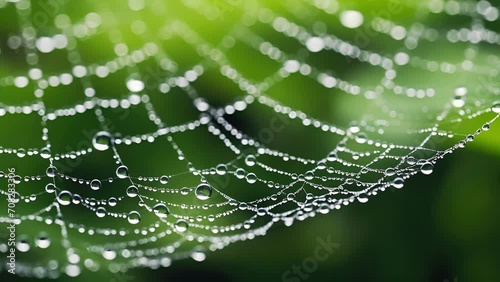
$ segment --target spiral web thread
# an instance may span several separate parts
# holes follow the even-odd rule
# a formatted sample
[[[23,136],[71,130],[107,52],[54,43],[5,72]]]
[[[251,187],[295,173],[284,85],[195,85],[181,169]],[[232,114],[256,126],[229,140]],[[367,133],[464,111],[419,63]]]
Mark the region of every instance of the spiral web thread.
[[[472,141],[498,118],[500,106],[496,100],[500,91],[492,82],[498,73],[500,58],[493,54],[481,57],[483,46],[499,48],[500,34],[486,27],[498,23],[498,9],[487,2],[430,1],[419,6],[416,13],[438,15],[452,20],[460,16],[469,27],[432,28],[419,22],[404,24],[365,14],[362,22],[356,24],[358,14],[346,14],[343,5],[333,1],[294,1],[294,5],[279,8],[287,13],[276,12],[262,1],[184,1],[176,4],[197,19],[231,26],[215,45],[204,37],[201,25],[179,17],[160,1],[129,1],[128,6],[116,8],[108,4],[88,2],[93,9],[76,20],[65,15],[66,4],[59,4],[53,27],[42,29],[34,25],[36,2],[20,1],[0,1],[3,11],[16,11],[19,29],[17,34],[4,38],[0,56],[9,56],[6,50],[22,51],[29,68],[0,79],[1,92],[16,88],[23,97],[31,94],[32,102],[0,105],[0,117],[40,116],[43,145],[38,148],[0,148],[3,184],[7,183],[7,166],[31,161],[43,164],[25,172],[18,166],[16,219],[0,214],[0,223],[17,223],[17,275],[55,278],[63,273],[74,277],[87,270],[94,271],[104,268],[117,272],[137,267],[168,267],[173,260],[190,257],[198,261],[204,260],[206,252],[221,249],[232,243],[264,235],[278,222],[287,225],[357,202],[364,203],[382,191],[402,188],[407,179],[419,173],[430,174],[437,161]],[[321,87],[323,93],[305,93],[313,99],[320,95],[348,96],[353,107],[368,103],[375,113],[360,113],[359,119],[342,125],[324,121],[267,95],[277,85],[285,84],[298,77],[309,79],[308,83]],[[273,118],[269,127],[257,132],[261,139],[244,132],[232,118],[257,107],[287,125],[310,130],[334,140],[331,150],[317,159],[281,151],[263,136],[278,135],[282,129]],[[49,128],[52,122],[84,116],[97,120],[98,130],[93,133],[92,145],[65,152],[54,148]],[[301,11],[337,19],[347,17],[342,23],[353,30],[368,26],[378,33],[370,40],[389,40],[399,47],[393,53],[372,51],[335,36],[325,23],[300,15]],[[308,58],[319,51],[381,71],[376,84],[351,82],[334,75],[335,65],[330,70],[307,63]],[[161,148],[169,148],[173,164],[161,169],[163,174],[138,173],[125,159],[136,151],[126,149],[161,143]],[[437,87],[417,88],[397,84],[397,76],[415,70],[458,80],[455,84],[470,82],[463,77],[473,77],[479,80],[446,92]],[[231,61],[228,54],[237,43],[256,58],[254,65],[273,63],[280,66],[262,80],[251,79]],[[168,123],[156,109],[156,101],[175,92],[188,99],[193,118],[186,122]],[[238,89],[231,101],[217,107],[195,82],[211,71]],[[136,134],[118,131],[106,113],[111,110],[133,110],[142,108],[154,129],[147,133],[135,127]],[[184,144],[204,146],[205,138],[212,138],[223,145],[232,159],[200,166],[184,148]],[[114,48],[115,57],[85,65],[78,44],[103,34]],[[70,85],[81,85],[83,100],[69,107],[47,107],[45,93]],[[456,62],[438,61],[416,53],[426,43],[460,47],[462,57]],[[133,18],[139,11],[151,10],[166,19],[157,25],[137,16],[130,26],[137,39],[130,43],[116,23],[120,20],[114,8]],[[113,168],[106,177],[72,175],[77,168],[67,169],[67,162],[90,158],[104,160],[100,167]],[[191,65],[178,63],[163,47],[163,42],[187,45],[201,58]],[[120,98],[108,98],[95,84],[121,72],[126,74],[118,82],[127,87],[128,93],[114,93]],[[66,72],[45,72],[39,58],[63,50],[67,55],[57,57],[71,65]],[[298,55],[289,53],[259,32],[263,27],[299,46]],[[389,101],[393,95],[418,109],[416,116],[399,112],[404,110]],[[161,68],[161,74],[152,83],[146,62],[152,62]],[[465,134],[457,132],[462,123],[472,123],[475,129]],[[431,111],[425,104],[443,102],[440,112]],[[0,251],[6,253],[8,249],[6,236],[0,238]],[[415,119],[428,126],[416,129],[410,126]],[[399,139],[390,134],[391,129],[406,138]],[[7,188],[0,190],[7,200]],[[179,106],[173,112],[185,110]],[[199,132],[207,134],[194,137]]]

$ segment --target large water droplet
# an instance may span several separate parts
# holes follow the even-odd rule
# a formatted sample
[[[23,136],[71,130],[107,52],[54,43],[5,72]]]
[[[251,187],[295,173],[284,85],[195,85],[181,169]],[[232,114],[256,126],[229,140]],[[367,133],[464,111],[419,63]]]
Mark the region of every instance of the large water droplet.
[[[101,181],[97,179],[95,179],[91,181],[90,185],[91,189],[95,190],[99,190],[102,186]]]
[[[432,173],[433,171],[434,166],[430,163],[426,163],[424,164],[420,167],[420,171],[424,174],[428,175]]]
[[[160,183],[163,184],[167,184],[169,180],[169,177],[166,175],[162,175],[160,178]]]
[[[257,181],[257,177],[254,173],[250,173],[246,175],[246,179],[249,184],[253,184]]]
[[[141,218],[140,213],[136,211],[133,211],[129,213],[127,217],[128,222],[132,224],[138,224],[140,222]]]
[[[45,189],[47,193],[54,193],[54,192],[56,189],[55,185],[52,183],[50,183],[46,185]]]
[[[213,189],[209,184],[203,183],[199,185],[198,185],[195,191],[195,194],[198,199],[203,200],[208,200],[212,195]]]
[[[100,131],[93,136],[92,143],[94,148],[99,151],[104,151],[110,148],[112,144],[113,140],[113,139],[109,132],[104,131]]]
[[[245,159],[245,164],[248,166],[254,166],[256,163],[256,157],[253,155],[248,155]]]
[[[104,207],[100,207],[96,209],[96,215],[100,218],[104,217],[106,214],[106,209]]]
[[[62,205],[68,205],[72,202],[72,198],[73,196],[70,191],[65,190],[61,192],[60,192],[58,196],[57,197],[57,201]]]
[[[132,185],[128,187],[126,191],[127,196],[132,198],[137,196],[139,192],[138,188],[136,186]]]
[[[357,200],[361,203],[365,203],[368,202],[369,199],[367,194],[366,193],[362,193],[357,196]]]
[[[49,148],[47,147],[45,147],[40,150],[40,156],[45,159],[46,159],[50,158],[51,154],[51,152]]]
[[[185,232],[187,231],[189,226],[187,222],[186,221],[181,219],[182,220],[178,220],[175,224],[175,229],[179,232]]]
[[[46,175],[49,177],[55,177],[57,174],[57,168],[51,165],[52,166],[49,166],[46,170]]]
[[[116,174],[118,178],[123,179],[127,178],[128,176],[128,170],[127,166],[123,165],[119,166],[116,170]]]
[[[392,185],[394,188],[401,189],[404,185],[404,179],[400,177],[393,179]]]
[[[165,204],[161,203],[157,203],[153,208],[154,213],[155,213],[158,217],[163,218],[167,217],[169,214],[170,213],[168,208]]]

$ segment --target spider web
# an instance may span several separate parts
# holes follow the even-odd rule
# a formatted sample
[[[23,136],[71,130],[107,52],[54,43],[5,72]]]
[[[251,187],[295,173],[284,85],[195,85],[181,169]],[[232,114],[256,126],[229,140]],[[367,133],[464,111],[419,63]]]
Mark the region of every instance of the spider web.
[[[16,168],[16,218],[0,213],[0,222],[17,224],[17,275],[56,278],[62,273],[77,277],[83,270],[96,271],[103,268],[116,273],[138,267],[167,267],[175,260],[189,257],[202,262],[207,252],[219,250],[231,244],[265,235],[272,226],[282,223],[286,226],[357,202],[364,203],[383,191],[402,188],[411,175],[432,173],[437,161],[465,146],[493,124],[500,112],[496,82],[500,59],[496,54],[500,38],[493,26],[498,23],[498,9],[487,2],[432,0],[414,5],[391,2],[361,13],[346,3],[331,1],[291,1],[290,6],[253,1],[152,1],[130,0],[126,6],[122,1],[45,2],[0,0],[0,12],[5,20],[0,56],[8,69],[2,69],[0,116],[3,128],[0,155],[3,171],[0,175],[6,188],[9,167]],[[0,234],[0,252],[7,253],[7,234]],[[354,64],[355,74],[342,69]],[[9,192],[2,187],[1,193],[8,199]],[[397,10],[390,10],[391,5],[400,5]]]

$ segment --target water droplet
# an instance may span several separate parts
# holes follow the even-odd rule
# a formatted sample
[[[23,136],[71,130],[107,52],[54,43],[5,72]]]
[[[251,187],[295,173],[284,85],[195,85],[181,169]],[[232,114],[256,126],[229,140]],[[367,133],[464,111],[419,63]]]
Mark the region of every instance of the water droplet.
[[[393,180],[392,185],[394,188],[401,189],[404,185],[404,179],[399,177]]]
[[[97,179],[95,179],[91,181],[90,185],[91,189],[95,190],[99,190],[102,186],[101,181]]]
[[[368,202],[369,199],[367,194],[366,193],[362,193],[357,196],[357,200],[361,203],[365,203]]]
[[[31,247],[29,241],[26,239],[22,239],[16,243],[16,248],[21,252],[27,252],[29,251]]]
[[[195,194],[198,199],[202,200],[206,200],[210,198],[212,196],[213,188],[209,185],[205,183],[201,183],[203,184],[198,185],[195,191]]]
[[[492,106],[492,108],[491,108],[494,113],[500,114],[500,101],[496,101]]]
[[[434,166],[430,163],[427,163],[423,164],[420,168],[420,170],[423,174],[428,175],[432,173],[433,172],[433,168]]]
[[[72,201],[73,196],[70,191],[65,190],[61,192],[60,192],[58,196],[57,197],[57,201],[62,205],[69,205]]]
[[[250,167],[255,165],[256,163],[256,157],[253,155],[249,155],[247,156],[246,156],[245,160],[245,164]]]
[[[394,176],[392,175],[396,174],[396,170],[393,168],[387,168],[384,173],[386,176]]]
[[[335,161],[337,158],[337,153],[334,152],[330,152],[327,158],[328,161],[331,162]]]
[[[107,150],[111,147],[113,140],[113,139],[109,132],[104,131],[100,131],[93,136],[92,143],[94,148],[99,151],[103,151]]]
[[[116,174],[118,178],[123,179],[127,178],[129,173],[128,170],[127,166],[123,165],[120,165],[116,170]]]
[[[154,213],[155,213],[158,217],[163,218],[167,217],[169,214],[170,213],[168,208],[165,204],[161,203],[157,203],[153,208]]]
[[[115,197],[112,197],[108,199],[108,205],[111,206],[116,206],[118,201],[117,200]]]
[[[250,173],[246,175],[246,179],[249,184],[253,184],[257,181],[257,177],[254,173]]]
[[[227,166],[224,164],[220,164],[216,167],[216,171],[218,175],[225,175],[227,172]]]
[[[181,219],[182,220],[178,220],[175,224],[175,229],[179,232],[185,232],[187,231],[189,226],[187,222],[186,221]]]
[[[46,159],[50,158],[51,154],[51,152],[49,148],[47,147],[45,147],[40,150],[40,156],[45,159]]]
[[[127,218],[128,222],[132,224],[138,224],[140,222],[141,218],[140,213],[136,211],[132,211],[128,214]]]
[[[490,124],[489,123],[485,123],[482,127],[482,130],[486,131],[490,130]]]
[[[53,166],[49,166],[46,170],[46,175],[49,177],[55,177],[57,173],[57,168]]]
[[[100,207],[96,209],[96,215],[100,218],[104,217],[106,214],[106,209],[104,207]]]
[[[132,185],[128,187],[126,191],[127,196],[132,198],[136,197],[139,193],[139,191],[137,187],[133,185]]]
[[[47,193],[54,193],[54,192],[56,189],[55,185],[52,183],[50,183],[46,185],[45,189]]]
[[[26,156],[26,150],[21,148],[22,149],[18,149],[17,152],[17,156],[21,158],[24,158],[22,157]]]
[[[411,165],[415,165],[417,161],[415,157],[411,156],[407,157],[406,160],[407,164]]]
[[[40,248],[43,249],[45,249],[49,247],[51,243],[51,240],[44,234],[39,234],[35,240],[35,245]]]
[[[160,183],[163,184],[167,184],[169,180],[169,177],[166,175],[162,175],[160,178]]]
[[[117,255],[115,251],[111,250],[105,250],[102,252],[102,256],[107,260],[111,260],[115,259]]]
[[[246,171],[244,169],[240,168],[238,168],[235,172],[235,174],[238,179],[242,179],[245,178],[246,174]]]

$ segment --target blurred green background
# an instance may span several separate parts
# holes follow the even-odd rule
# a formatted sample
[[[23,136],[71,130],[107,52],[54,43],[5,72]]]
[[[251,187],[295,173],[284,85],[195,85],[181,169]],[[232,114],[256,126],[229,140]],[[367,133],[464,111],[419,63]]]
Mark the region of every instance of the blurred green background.
[[[453,97],[453,89],[466,85],[471,91],[465,107],[472,113],[488,109],[497,98],[487,90],[487,84],[497,85],[498,77],[463,73],[447,74],[403,66],[396,82],[409,87],[437,89],[436,97],[417,100],[389,93],[373,101],[344,93],[337,89],[326,89],[310,77],[293,74],[282,80],[274,75],[284,64],[267,58],[252,46],[260,37],[284,51],[290,59],[306,62],[318,70],[368,88],[378,85],[384,70],[353,59],[348,59],[330,50],[312,53],[297,41],[279,33],[267,24],[258,22],[245,29],[241,22],[252,21],[244,16],[260,9],[268,9],[318,35],[326,33],[387,56],[406,50],[403,43],[374,32],[366,23],[378,16],[389,16],[391,20],[407,27],[418,21],[442,31],[469,27],[474,20],[469,17],[424,13],[428,1],[339,1],[337,14],[330,15],[308,3],[337,3],[332,1],[292,1],[288,2],[242,1],[147,1],[144,8],[132,13],[131,7],[141,6],[141,1],[38,1],[32,3],[30,13],[20,12],[22,5],[0,1],[0,77],[26,75],[28,69],[23,48],[12,48],[12,38],[20,34],[21,19],[26,19],[34,25],[37,36],[52,36],[62,31],[53,22],[70,18],[72,26],[80,27],[90,12],[101,14],[102,24],[95,29],[87,27],[88,35],[70,42],[70,48],[39,55],[39,66],[46,77],[70,71],[76,63],[95,68],[116,57],[116,42],[126,43],[129,52],[142,48],[146,42],[155,42],[173,63],[164,65],[166,56],[151,57],[132,67],[119,70],[103,78],[89,76],[98,98],[117,99],[129,96],[125,81],[131,78],[148,78],[146,90],[158,114],[168,126],[198,119],[198,114],[184,89],[174,88],[162,94],[158,86],[172,77],[182,76],[196,65],[203,65],[204,73],[190,86],[213,106],[222,106],[241,98],[244,92],[221,73],[214,62],[199,54],[196,45],[187,43],[173,23],[182,22],[197,33],[204,42],[223,50],[227,62],[251,82],[259,83],[270,77],[276,78],[266,94],[275,99],[321,120],[346,129],[354,121],[372,121],[380,117],[402,123],[385,128],[386,134],[370,135],[397,144],[415,145],[420,137],[407,134],[405,130],[427,128]],[[135,269],[123,274],[112,274],[103,269],[95,273],[86,270],[73,281],[282,281],[282,274],[312,256],[320,238],[330,239],[340,245],[305,281],[497,281],[500,256],[497,241],[500,230],[496,200],[499,196],[500,130],[495,122],[490,130],[439,162],[431,176],[417,175],[406,182],[402,190],[389,190],[373,198],[366,204],[356,204],[286,227],[280,222],[265,236],[235,244],[216,252],[208,252],[207,260],[200,264],[190,259],[174,261],[170,267],[156,270]],[[163,138],[151,143],[116,146],[132,176],[172,175],[186,171],[185,163],[175,159],[175,153]],[[316,159],[324,157],[339,142],[339,137],[302,126],[296,119],[265,146],[295,155]],[[90,137],[101,128],[91,110],[80,115],[58,118],[47,125],[54,155],[89,147]],[[458,63],[473,50],[475,63],[499,69],[490,59],[498,54],[498,48],[485,44],[451,43],[442,38],[433,42],[424,41],[408,54],[434,60]],[[203,129],[172,135],[196,168],[206,168],[232,160],[235,156],[220,141]],[[42,148],[40,117],[36,115],[7,115],[0,117],[0,146],[7,148]],[[112,133],[130,136],[153,132],[158,128],[149,120],[143,104],[124,109],[104,109],[103,114],[108,118]],[[75,161],[57,161],[60,172],[87,179],[112,177],[116,168],[110,151],[92,153]],[[235,126],[251,136],[257,136],[276,114],[270,109],[256,103],[243,112],[227,117]],[[76,78],[73,84],[46,89],[43,100],[48,111],[73,106],[85,100],[84,85]],[[25,259],[44,260],[54,256],[64,260],[64,250],[58,242],[59,227],[36,223],[18,226],[19,233],[33,237],[40,231],[49,231],[54,241],[48,250],[28,252]],[[43,175],[48,162],[38,157],[19,158],[11,154],[0,154],[0,171],[14,166],[20,175]],[[458,134],[435,145],[445,150],[495,116],[487,113],[474,119],[442,125],[444,129]],[[1,81],[0,100],[4,105],[27,105],[34,102],[34,82],[22,90],[12,86],[12,77]],[[108,218],[97,221],[90,212],[70,206],[62,208],[66,220],[91,226],[122,227],[127,222]],[[35,203],[19,204],[18,209],[27,213],[41,209],[53,200],[53,196],[42,193],[48,178],[21,184],[22,195],[41,192]],[[83,196],[101,198],[123,195],[124,183],[116,181],[97,192],[58,178],[58,185]],[[341,26],[338,13],[351,9],[360,10],[365,17],[365,25],[355,31]],[[257,197],[244,191],[266,194],[266,187],[255,188],[232,179],[225,191],[235,197]],[[82,249],[90,244],[103,244],[114,239],[80,235],[73,230],[70,234],[74,247]],[[177,188],[196,184],[198,179],[187,177],[170,184]],[[0,280],[24,281],[29,280],[1,272]],[[136,200],[130,200],[116,212],[130,211]],[[246,216],[239,214],[218,224],[242,221]],[[395,110],[399,115],[391,119],[381,105]],[[141,224],[150,224],[155,219],[144,216]],[[194,204],[182,197],[168,200]],[[495,23],[486,23],[486,27],[499,32]],[[302,168],[284,166],[283,170],[294,171]],[[276,160],[267,160],[275,166],[283,165]],[[0,233],[0,241],[6,234],[4,228]],[[61,281],[71,280],[62,273]],[[454,111],[448,120],[458,116]]]

